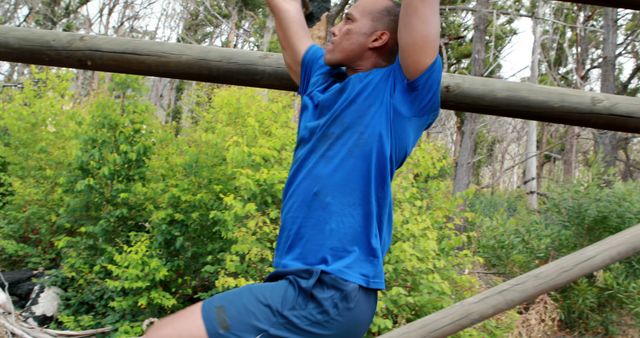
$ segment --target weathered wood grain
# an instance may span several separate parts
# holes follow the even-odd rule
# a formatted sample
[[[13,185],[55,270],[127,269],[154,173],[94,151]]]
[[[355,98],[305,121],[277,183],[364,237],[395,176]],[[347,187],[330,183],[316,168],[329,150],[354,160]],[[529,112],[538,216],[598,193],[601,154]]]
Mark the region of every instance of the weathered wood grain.
[[[527,83],[518,83],[495,79],[449,74],[444,74],[441,93],[442,99],[442,107],[448,109],[523,119],[612,130],[640,133],[640,98],[629,97],[538,85]]]
[[[142,75],[293,91],[297,89],[295,84],[289,77],[280,54],[131,39],[97,36],[0,26],[0,60],[4,61]],[[640,98],[595,93],[468,76],[444,74],[442,88],[442,107],[448,109],[595,128],[636,133],[640,133]]]
[[[640,0],[556,0],[558,1],[578,3],[593,5],[610,7],[625,8],[629,9],[640,10]]]
[[[527,301],[534,299],[538,296],[561,287],[581,277],[597,271],[611,264],[640,252],[640,224],[635,226],[527,273],[435,313],[404,326],[382,336],[380,338],[428,338],[446,337]]]
[[[289,77],[280,54],[172,43],[167,43],[136,39],[106,37],[32,29],[0,26],[0,60],[4,61],[121,73],[142,75],[227,84],[289,90],[296,90],[296,85]]]

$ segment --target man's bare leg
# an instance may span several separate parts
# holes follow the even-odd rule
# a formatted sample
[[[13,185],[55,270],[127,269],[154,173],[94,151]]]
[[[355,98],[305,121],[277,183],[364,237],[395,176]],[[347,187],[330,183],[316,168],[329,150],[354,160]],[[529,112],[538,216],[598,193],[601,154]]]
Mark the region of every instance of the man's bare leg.
[[[204,323],[202,319],[202,302],[197,302],[199,303],[190,306],[180,311],[161,319],[150,327],[148,331],[145,333],[144,338],[208,338]]]

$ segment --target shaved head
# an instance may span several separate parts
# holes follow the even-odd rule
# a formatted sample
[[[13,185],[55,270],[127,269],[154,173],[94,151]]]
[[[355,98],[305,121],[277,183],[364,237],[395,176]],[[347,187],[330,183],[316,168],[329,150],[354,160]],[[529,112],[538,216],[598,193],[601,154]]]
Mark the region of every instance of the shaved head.
[[[379,23],[381,29],[387,30],[393,33],[397,33],[400,11],[401,7],[400,2],[391,0],[387,0],[388,4],[379,11],[376,16]]]
[[[389,32],[391,36],[390,41],[392,54],[394,59],[398,52],[398,45],[397,41],[398,27],[401,5],[399,1],[393,0],[384,0],[387,4],[383,7],[375,14],[378,25],[378,30],[384,30]],[[394,60],[390,60],[391,62]]]
[[[345,12],[343,20],[337,25],[331,28],[332,37],[325,49],[325,62],[332,66],[344,66],[353,71],[385,66],[395,62],[398,52],[398,25],[400,13],[400,3],[392,0],[359,0]]]

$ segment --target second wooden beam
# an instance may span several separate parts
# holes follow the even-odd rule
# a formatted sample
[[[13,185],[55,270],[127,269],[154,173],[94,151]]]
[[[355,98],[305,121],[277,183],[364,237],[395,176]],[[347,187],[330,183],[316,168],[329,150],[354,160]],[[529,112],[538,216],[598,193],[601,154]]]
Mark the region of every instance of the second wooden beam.
[[[289,77],[280,54],[121,38],[108,37],[0,26],[0,61],[4,61],[151,76],[285,90],[296,90],[296,85]],[[640,133],[640,98],[595,93],[460,75],[444,74],[442,88],[442,108],[485,114],[636,133]]]
[[[640,224],[639,224],[529,272],[428,316],[408,324],[382,336],[379,338],[437,338],[446,337],[485,320],[525,302],[534,299],[538,296],[559,288],[581,277],[602,269],[611,264],[640,252]]]

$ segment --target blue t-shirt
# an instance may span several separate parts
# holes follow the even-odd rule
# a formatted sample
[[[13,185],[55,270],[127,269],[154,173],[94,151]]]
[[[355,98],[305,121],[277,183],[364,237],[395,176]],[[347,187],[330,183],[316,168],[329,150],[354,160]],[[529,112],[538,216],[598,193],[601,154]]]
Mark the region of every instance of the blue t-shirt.
[[[408,81],[402,70],[398,58],[393,65],[347,76],[344,69],[328,67],[324,62],[324,50],[314,44],[305,52],[302,62],[299,92],[302,102],[296,145],[291,169],[284,189],[280,231],[275,250],[274,267],[284,269],[309,267],[318,268],[368,288],[384,289],[383,259],[390,246],[392,229],[392,207],[391,182],[395,171],[403,164],[422,134],[434,121],[439,114],[442,65],[439,56],[428,69],[415,80]]]

